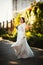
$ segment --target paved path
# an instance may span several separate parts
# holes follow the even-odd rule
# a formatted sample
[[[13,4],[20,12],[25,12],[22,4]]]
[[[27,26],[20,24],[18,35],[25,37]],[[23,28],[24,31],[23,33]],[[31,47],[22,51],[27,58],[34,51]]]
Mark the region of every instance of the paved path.
[[[0,65],[43,65],[43,49],[36,48],[32,47],[32,49],[35,55],[35,57],[26,59],[16,59],[16,58],[13,48],[11,48],[11,45],[13,42],[1,39],[0,42]]]

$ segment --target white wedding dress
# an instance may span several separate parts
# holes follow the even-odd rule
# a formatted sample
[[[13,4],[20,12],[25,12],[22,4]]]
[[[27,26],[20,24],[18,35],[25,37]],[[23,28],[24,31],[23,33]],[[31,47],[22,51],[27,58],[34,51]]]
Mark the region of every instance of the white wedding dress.
[[[34,54],[27,42],[25,35],[25,28],[26,24],[24,23],[22,23],[22,24],[18,26],[18,30],[17,41],[10,46],[13,47],[16,55],[18,58],[24,58],[33,57],[34,55]]]

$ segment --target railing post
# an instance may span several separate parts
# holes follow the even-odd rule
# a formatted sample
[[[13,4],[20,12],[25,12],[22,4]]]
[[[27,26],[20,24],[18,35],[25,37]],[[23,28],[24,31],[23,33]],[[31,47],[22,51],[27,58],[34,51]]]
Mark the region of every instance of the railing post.
[[[7,22],[6,27],[7,30],[8,28],[8,20],[5,22]]]
[[[3,22],[3,30],[4,28],[4,20]]]
[[[1,21],[0,23],[0,30],[1,28]]]
[[[11,29],[13,27],[13,23],[11,19]]]

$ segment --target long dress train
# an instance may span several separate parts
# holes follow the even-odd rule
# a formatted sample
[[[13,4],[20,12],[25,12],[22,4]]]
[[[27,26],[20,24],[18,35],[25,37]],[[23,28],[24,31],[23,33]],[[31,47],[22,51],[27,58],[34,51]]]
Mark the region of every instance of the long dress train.
[[[24,23],[18,26],[18,30],[17,41],[10,46],[13,47],[16,55],[18,58],[24,58],[33,57],[34,55],[34,54],[29,45],[27,42],[25,35],[25,28],[26,24]]]

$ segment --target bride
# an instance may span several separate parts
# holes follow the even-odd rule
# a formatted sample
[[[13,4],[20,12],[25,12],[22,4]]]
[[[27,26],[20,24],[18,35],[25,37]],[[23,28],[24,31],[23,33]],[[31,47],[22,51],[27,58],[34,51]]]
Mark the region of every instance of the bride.
[[[26,26],[24,18],[23,17],[19,20],[21,21],[21,25],[18,26],[18,30],[17,41],[10,46],[13,47],[14,50],[17,57],[18,58],[24,58],[33,57],[34,55],[34,54],[27,42],[25,35],[25,30]]]

